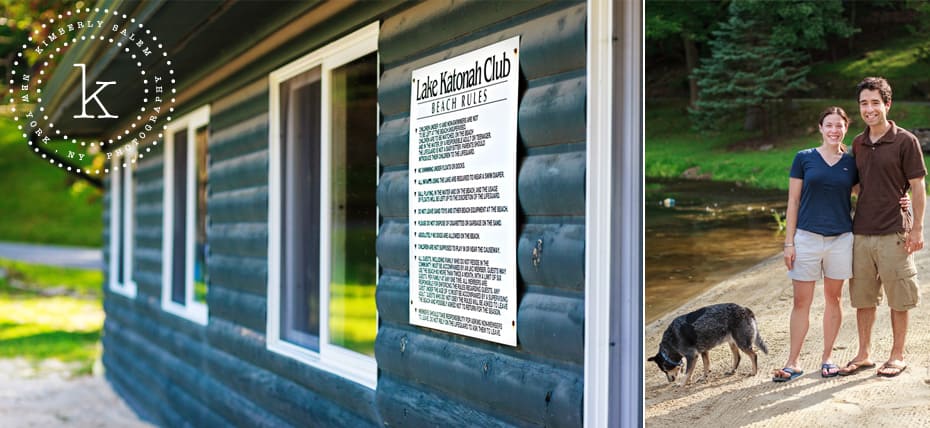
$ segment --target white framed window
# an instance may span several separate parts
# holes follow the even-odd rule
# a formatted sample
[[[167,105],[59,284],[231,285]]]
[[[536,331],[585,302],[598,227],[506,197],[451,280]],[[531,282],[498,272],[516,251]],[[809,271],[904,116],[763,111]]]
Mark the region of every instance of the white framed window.
[[[133,262],[134,229],[135,183],[133,171],[134,160],[123,149],[119,149],[113,153],[108,154],[110,165],[111,190],[110,195],[110,234],[108,287],[112,292],[135,299],[137,288],[132,276]]]
[[[206,236],[207,214],[206,206],[208,154],[207,150],[209,115],[209,106],[204,106],[182,117],[173,119],[165,129],[164,165],[163,238],[162,283],[162,308],[166,311],[204,325],[208,322],[208,312],[206,301],[208,279],[206,259],[208,251]]]
[[[378,324],[375,294],[379,269],[375,249],[379,220],[376,197],[379,168],[376,145],[380,114],[377,105],[378,65],[377,45],[379,25],[377,21],[269,74],[269,245],[267,343],[268,349],[372,388],[377,384],[377,365],[374,358],[374,342]]]

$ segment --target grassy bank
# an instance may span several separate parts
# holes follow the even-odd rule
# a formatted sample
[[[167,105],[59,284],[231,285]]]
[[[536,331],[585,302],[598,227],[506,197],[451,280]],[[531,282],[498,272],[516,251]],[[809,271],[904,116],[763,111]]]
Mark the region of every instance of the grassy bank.
[[[857,55],[832,61],[815,64],[812,68],[808,78],[815,86],[815,92],[822,94],[848,94],[853,97],[855,85],[865,76],[880,75],[888,79],[894,89],[894,100],[930,100],[930,82],[927,78],[930,67],[930,62],[922,60],[919,53],[927,43],[926,35],[920,34],[880,40],[860,40],[860,42],[877,45]]]
[[[50,165],[37,156],[28,151],[13,121],[8,118],[0,117],[0,183],[4,184],[3,196],[0,200],[0,240],[86,246],[100,246],[102,242],[102,211],[101,192],[82,181],[75,182],[66,172]]]
[[[100,296],[102,273],[98,271],[53,267],[29,264],[0,259],[0,344],[0,358],[22,357],[37,364],[44,359],[57,359],[69,365],[73,375],[89,374],[100,355],[100,337],[104,316]]]
[[[797,151],[821,144],[817,126],[818,115],[826,106],[839,105],[846,110],[852,121],[846,140],[848,145],[863,128],[856,104],[847,99],[843,100],[798,100],[784,118],[783,125],[787,132],[781,136],[763,139],[760,135],[739,131],[739,124],[734,124],[730,129],[712,133],[699,133],[692,130],[686,111],[687,100],[670,100],[646,103],[645,118],[645,176],[649,177],[680,178],[688,169],[690,174],[717,181],[731,181],[758,188],[787,189],[790,165]],[[930,103],[894,102],[889,117],[899,125],[907,128],[930,127]]]

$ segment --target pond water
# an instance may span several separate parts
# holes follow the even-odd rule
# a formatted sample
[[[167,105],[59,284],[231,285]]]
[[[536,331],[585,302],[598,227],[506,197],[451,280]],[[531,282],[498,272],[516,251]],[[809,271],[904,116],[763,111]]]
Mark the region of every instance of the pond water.
[[[647,323],[660,317],[716,284],[768,258],[781,253],[784,234],[778,230],[778,223],[773,214],[778,213],[783,219],[787,200],[787,191],[750,189],[731,183],[689,180],[663,180],[647,179],[645,205],[645,314]]]

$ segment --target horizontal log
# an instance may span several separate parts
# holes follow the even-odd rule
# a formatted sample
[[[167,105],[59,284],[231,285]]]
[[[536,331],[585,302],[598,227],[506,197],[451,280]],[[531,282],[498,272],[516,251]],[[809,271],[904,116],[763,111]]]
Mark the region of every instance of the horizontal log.
[[[522,297],[518,311],[517,332],[520,345],[524,350],[532,354],[560,360],[582,366],[584,362],[584,301],[583,294],[579,293],[572,297],[568,297],[528,292]]]
[[[376,243],[376,249],[380,265],[386,269],[390,269],[404,272],[408,271],[409,261],[409,247],[408,226],[406,222],[392,221],[385,221],[380,228],[378,237]]]
[[[225,160],[211,162],[209,169],[210,194],[236,189],[266,185],[269,179],[268,172],[268,150],[259,150]]]
[[[269,108],[269,98],[268,83],[266,79],[260,79],[244,88],[216,101],[211,106],[211,124],[214,130],[228,130],[259,117],[266,116]],[[240,133],[244,129],[250,129],[251,126],[238,129]]]
[[[160,255],[163,242],[163,229],[160,223],[156,226],[152,225],[142,225],[137,222],[134,234],[135,242],[135,247],[133,248],[134,256],[136,251],[154,251],[159,253],[158,261],[160,262]]]
[[[576,291],[582,291],[584,287],[584,251],[585,247],[584,226],[576,224],[533,224],[524,224],[520,232],[517,261],[520,277],[525,284],[537,285]]]
[[[380,178],[377,191],[377,202],[380,214],[385,218],[407,218],[409,215],[409,205],[408,194],[409,184],[407,171],[385,172]]]
[[[207,229],[207,234],[211,255],[219,255],[231,257],[241,257],[266,258],[268,247],[268,224],[259,222],[253,223],[211,223]]]
[[[564,153],[528,156],[524,159],[519,172],[518,183],[518,198],[522,209],[525,214],[533,216],[583,216],[585,212],[585,154],[581,151]]]
[[[241,291],[260,296],[265,296],[267,292],[267,259],[258,257],[227,256],[219,254],[212,254],[208,260],[208,267],[211,284],[215,283],[227,288]]]
[[[378,315],[382,322],[391,322],[401,324],[409,323],[409,281],[406,273],[386,270],[379,280],[376,292],[376,299],[378,311]]]
[[[388,166],[404,165],[408,163],[409,151],[409,118],[406,113],[401,115],[388,118],[387,117],[381,126],[377,141],[377,151],[379,159],[383,165]]]
[[[376,425],[371,421],[367,421],[345,410],[337,404],[324,399],[318,394],[288,379],[247,363],[237,358],[234,354],[213,350],[209,352],[210,362],[206,373],[219,380],[230,390],[239,391],[262,408],[270,410],[297,426],[304,425],[342,427],[363,427]],[[347,400],[355,397],[341,397]]]
[[[425,2],[388,17],[381,26],[379,45],[379,54],[383,64],[390,64],[421,51],[444,44],[473,32],[478,29],[520,14],[545,3],[538,1],[513,1],[498,3],[491,7],[480,3],[446,1],[444,2]]]
[[[412,385],[401,379],[388,375],[382,375],[378,389],[377,397],[378,409],[385,426],[414,427],[426,426],[447,427],[496,427],[529,426],[529,424],[503,420],[493,414],[494,408],[484,409],[477,408]]]
[[[428,385],[438,393],[476,408],[495,409],[510,418],[524,420],[537,425],[576,427],[582,424],[583,369],[571,370],[543,363],[469,345],[466,341],[428,334],[425,330],[421,333],[381,326],[376,342],[376,355],[383,375],[405,379],[414,384]],[[499,403],[508,403],[503,408]]]
[[[265,335],[221,319],[213,319],[208,326],[207,337],[212,347],[235,356],[245,362],[257,367],[261,367],[278,376],[289,379],[316,393],[325,400],[332,403],[339,403],[345,410],[370,422],[378,421],[374,403],[374,390],[346,380],[338,375],[311,367],[297,360],[270,351],[266,348]]]
[[[106,368],[106,377],[110,384],[122,399],[143,419],[161,426],[182,426],[185,422],[173,407],[163,405],[166,400],[164,391],[167,386],[164,380],[157,382],[150,377],[157,372],[153,370],[147,373],[138,368],[141,364],[137,361],[131,359],[124,363],[126,357],[115,353],[107,353],[106,349],[117,347],[113,340],[104,335],[103,341],[104,353],[101,359],[103,364]]]
[[[135,195],[137,204],[144,204],[154,202],[160,202],[162,197],[163,187],[163,181],[164,173],[162,169],[158,171],[144,176],[140,174],[135,174]]]
[[[215,223],[232,223],[267,222],[268,212],[268,190],[267,185],[215,193],[209,198],[207,211],[210,213],[211,221]]]
[[[211,320],[215,318],[221,318],[258,332],[264,332],[266,327],[267,300],[262,296],[241,292],[217,285],[209,287],[207,295],[207,303]]]
[[[153,155],[147,156],[142,160],[137,163],[137,167],[134,173],[137,178],[141,181],[147,181],[144,179],[148,179],[160,177],[163,173],[163,157],[160,153],[157,155]]]
[[[158,272],[142,270],[137,270],[133,272],[133,278],[137,286],[137,293],[136,300],[142,299],[147,296],[161,300],[162,287],[161,278],[161,272],[159,267]]]
[[[291,426],[285,420],[255,404],[254,397],[247,397],[240,394],[252,392],[250,390],[238,391],[227,387],[214,377],[208,375],[186,363],[179,357],[183,356],[198,361],[197,367],[211,367],[207,357],[208,349],[189,342],[189,338],[175,334],[145,320],[139,320],[135,323],[120,325],[113,323],[107,333],[115,336],[114,344],[122,348],[135,360],[150,365],[158,376],[165,379],[165,398],[170,400],[182,391],[198,399],[214,412],[227,416],[232,420],[242,421],[251,426],[273,427],[280,426]],[[164,341],[171,343],[173,347],[165,347]]]
[[[551,80],[539,85],[531,84],[523,95],[518,112],[518,126],[521,140],[526,147],[538,147],[558,144],[582,142],[586,139],[586,81],[584,75],[568,74],[565,79]]]

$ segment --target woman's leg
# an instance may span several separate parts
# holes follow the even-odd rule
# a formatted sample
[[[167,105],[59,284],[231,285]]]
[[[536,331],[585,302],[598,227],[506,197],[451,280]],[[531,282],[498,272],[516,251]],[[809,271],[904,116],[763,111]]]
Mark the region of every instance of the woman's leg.
[[[842,316],[841,299],[844,280],[824,277],[824,290],[825,306],[823,318],[823,323],[824,345],[822,357],[822,364],[832,363],[832,350],[842,322]],[[832,375],[832,372],[825,375]]]
[[[814,281],[803,281],[793,280],[794,298],[794,302],[790,318],[790,346],[788,359],[784,367],[798,368],[798,358],[805,338],[809,328],[809,311],[813,299]],[[785,373],[779,376],[787,377]]]
[[[842,316],[841,299],[844,280],[840,279],[835,279],[824,277],[824,290],[825,306],[823,319],[824,347],[822,358],[823,363],[831,362],[832,350],[842,322]]]

